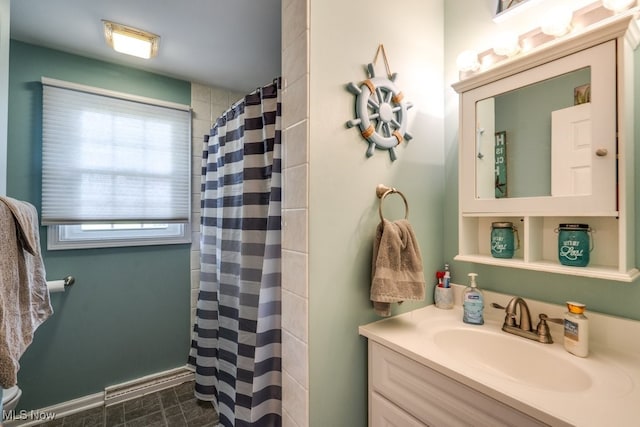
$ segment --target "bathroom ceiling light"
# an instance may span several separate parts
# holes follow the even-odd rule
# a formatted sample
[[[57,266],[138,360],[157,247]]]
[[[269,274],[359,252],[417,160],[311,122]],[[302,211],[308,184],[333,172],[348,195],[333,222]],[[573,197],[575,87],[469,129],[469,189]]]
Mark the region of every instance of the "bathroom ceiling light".
[[[636,3],[636,0],[603,0],[603,7],[617,13],[626,10],[631,7]]]
[[[567,8],[559,7],[551,10],[545,22],[541,26],[541,31],[545,34],[557,37],[567,34],[571,29],[571,23],[573,16],[573,11]]]
[[[108,45],[118,52],[146,59],[156,56],[158,51],[159,39],[158,35],[142,30],[105,20],[103,20],[105,39]]]

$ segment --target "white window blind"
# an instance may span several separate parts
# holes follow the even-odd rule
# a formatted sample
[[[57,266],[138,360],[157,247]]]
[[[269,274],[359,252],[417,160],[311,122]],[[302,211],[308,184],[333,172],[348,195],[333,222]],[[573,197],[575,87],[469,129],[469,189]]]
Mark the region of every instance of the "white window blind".
[[[42,223],[46,225],[131,222],[188,222],[190,213],[190,178],[191,114],[188,106],[167,103],[43,78],[43,120]]]

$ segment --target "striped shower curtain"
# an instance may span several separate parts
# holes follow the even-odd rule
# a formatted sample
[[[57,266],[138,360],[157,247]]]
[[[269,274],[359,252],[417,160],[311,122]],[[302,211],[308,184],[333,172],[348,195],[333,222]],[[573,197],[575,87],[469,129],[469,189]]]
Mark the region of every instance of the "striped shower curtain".
[[[200,288],[189,362],[196,370],[196,398],[212,401],[223,426],[281,426],[281,268],[281,150],[280,79],[248,95],[221,116],[216,122],[204,144],[201,185],[201,259]]]

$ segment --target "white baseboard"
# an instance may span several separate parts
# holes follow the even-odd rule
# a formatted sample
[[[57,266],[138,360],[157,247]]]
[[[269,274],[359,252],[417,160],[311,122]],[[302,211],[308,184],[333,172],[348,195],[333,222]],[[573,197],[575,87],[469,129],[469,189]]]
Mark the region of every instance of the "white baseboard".
[[[7,421],[0,425],[6,427],[25,427],[37,425],[53,418],[45,418],[50,417],[54,414],[56,419],[101,406],[108,406],[130,400],[193,380],[195,376],[193,370],[188,367],[181,367],[153,374],[130,381],[105,388],[104,392],[89,395],[40,409],[29,411],[18,411],[13,414],[13,420]]]
[[[161,390],[175,386],[194,379],[195,375],[191,370],[185,367],[181,367],[147,376],[123,383],[105,388],[104,395],[104,401],[106,407]]]

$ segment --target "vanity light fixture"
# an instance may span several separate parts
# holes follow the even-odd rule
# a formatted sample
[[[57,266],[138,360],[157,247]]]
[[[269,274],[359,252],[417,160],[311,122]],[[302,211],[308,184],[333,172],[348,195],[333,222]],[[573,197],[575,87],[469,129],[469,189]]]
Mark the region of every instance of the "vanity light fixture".
[[[640,0],[597,0],[574,11],[566,4],[556,7],[546,12],[546,22],[540,26],[528,32],[514,36],[504,34],[494,40],[493,47],[479,52],[465,51],[460,54],[456,61],[460,79],[464,80],[478,73],[492,68],[518,54],[526,53],[558,38],[568,35],[572,36],[580,33],[590,26],[612,18],[612,15],[619,15],[640,16]],[[524,4],[531,5],[535,2],[545,0],[527,0]],[[551,3],[557,0],[546,0]]]
[[[636,2],[636,0],[603,0],[603,7],[616,13],[621,12],[628,9],[633,6]]]
[[[477,52],[471,50],[467,50],[460,53],[456,59],[456,63],[457,67],[460,72],[471,72],[476,71],[480,68],[480,64],[478,60],[478,56]]]
[[[556,37],[560,37],[568,33],[571,29],[571,23],[573,16],[572,10],[563,7],[559,7],[550,11],[546,21],[541,25],[541,29],[544,34]]]
[[[520,51],[520,47],[519,38],[517,34],[510,32],[505,32],[498,35],[495,40],[493,50],[496,55],[505,56],[510,57],[516,55]]]
[[[108,45],[118,52],[146,59],[148,59],[157,55],[160,36],[149,32],[120,24],[105,20],[103,22],[105,39]]]

